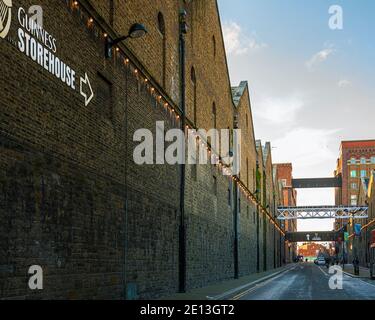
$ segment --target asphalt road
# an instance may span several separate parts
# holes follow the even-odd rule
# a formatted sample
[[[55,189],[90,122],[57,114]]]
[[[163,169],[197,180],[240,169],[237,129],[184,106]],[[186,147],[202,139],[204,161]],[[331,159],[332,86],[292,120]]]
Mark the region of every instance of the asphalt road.
[[[320,267],[310,263],[301,263],[288,271],[255,286],[239,294],[232,298],[234,300],[375,300],[375,281],[358,279],[343,274],[342,289],[334,290],[330,289],[329,285],[330,275],[326,267]]]

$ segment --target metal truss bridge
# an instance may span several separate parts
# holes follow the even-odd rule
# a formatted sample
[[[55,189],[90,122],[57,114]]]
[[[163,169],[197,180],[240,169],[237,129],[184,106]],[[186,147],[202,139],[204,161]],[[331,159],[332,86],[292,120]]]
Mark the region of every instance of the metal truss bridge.
[[[280,220],[310,219],[351,219],[349,218],[358,219],[364,219],[368,218],[368,207],[360,206],[316,206],[312,207],[309,206],[305,207],[278,207],[278,215],[277,219]]]

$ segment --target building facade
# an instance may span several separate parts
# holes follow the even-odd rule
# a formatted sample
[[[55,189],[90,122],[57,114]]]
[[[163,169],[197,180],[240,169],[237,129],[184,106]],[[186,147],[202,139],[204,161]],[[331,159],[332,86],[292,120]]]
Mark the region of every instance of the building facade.
[[[293,207],[297,206],[297,191],[293,188],[292,184],[293,176],[293,165],[290,163],[282,163],[278,164],[275,164],[274,167],[276,178],[279,184],[280,192],[279,206],[284,207]],[[297,243],[285,243],[285,256],[286,262],[292,262],[296,256],[297,250]],[[297,220],[286,220],[282,222],[283,229],[287,232],[297,232]]]
[[[306,243],[304,244],[299,246],[298,249],[298,255],[300,255],[304,257],[304,258],[311,257],[309,258],[317,257],[320,255],[327,254],[331,254],[325,246],[321,244],[317,243]]]
[[[361,266],[370,267],[371,257],[370,253],[372,242],[372,233],[375,228],[375,197],[374,193],[375,171],[371,171],[370,177],[361,179],[357,195],[358,195],[359,202],[368,207],[368,219],[351,219],[348,227],[350,234],[348,245],[348,250],[349,262],[353,261],[354,258],[358,258]],[[355,226],[356,224],[360,226],[360,234],[356,234]]]
[[[336,205],[353,206],[367,206],[368,202],[367,196],[368,192],[368,184],[373,171],[375,168],[375,140],[360,140],[358,141],[343,141],[340,146],[340,151],[335,172],[335,176],[341,178],[342,182],[342,187],[335,190],[335,199]],[[344,227],[350,235],[349,241],[343,246],[347,262],[351,263],[356,256],[364,266],[368,261],[369,245],[367,235],[367,228],[361,236],[354,236],[354,228],[355,224],[360,224],[364,226],[370,222],[368,220],[358,219],[337,219],[335,223],[335,229],[337,230]]]
[[[335,171],[335,177],[341,177],[342,181],[342,188],[336,188],[335,199],[336,197],[336,205],[354,205],[352,206],[360,205],[358,197],[358,192],[362,178],[369,178],[371,173],[375,168],[375,140],[366,140],[364,141],[343,141],[341,144],[339,157],[337,161],[337,167]]]
[[[281,250],[284,232],[275,219],[275,195],[270,145],[256,145],[253,126],[249,90],[246,82],[233,89],[230,84],[217,1],[140,1],[87,0],[41,1],[43,12],[43,26],[32,31],[28,25],[28,10],[33,3],[28,0],[13,0],[12,23],[8,36],[0,40],[1,121],[0,126],[0,269],[0,298],[65,299],[135,299],[157,298],[280,266],[284,259]],[[243,143],[240,175],[225,175],[227,155],[213,149],[204,137],[198,138],[199,150],[217,154],[223,159],[219,165],[189,165],[169,164],[154,148],[141,166],[134,161],[134,153],[141,141],[138,130],[147,128],[151,142],[161,132],[157,123],[163,123],[163,133],[170,129],[180,129],[184,124],[183,99],[186,111],[185,129],[241,129]],[[127,34],[133,23],[143,23],[149,31],[145,37],[121,42],[114,47],[110,58],[105,57],[105,46],[108,40]],[[29,268],[34,265],[42,266],[44,278],[44,290],[31,290],[27,285]],[[187,34],[181,34],[181,9],[186,10]],[[185,73],[181,73],[183,52],[185,57]]]

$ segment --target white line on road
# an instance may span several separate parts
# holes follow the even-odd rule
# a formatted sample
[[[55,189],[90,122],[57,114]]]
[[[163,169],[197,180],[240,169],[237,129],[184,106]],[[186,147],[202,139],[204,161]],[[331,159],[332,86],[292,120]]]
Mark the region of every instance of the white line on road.
[[[375,284],[370,283],[359,278],[356,278],[362,282],[375,287]]]
[[[318,267],[322,272],[325,276],[329,276],[329,274],[327,274],[319,265]]]
[[[236,293],[252,285],[255,285],[262,282],[267,280],[273,277],[286,272],[286,271],[293,270],[297,267],[295,266],[291,267],[288,268],[288,269],[276,272],[272,274],[266,276],[250,283],[248,283],[240,287],[232,289],[224,293],[214,297],[208,296],[207,297],[208,300],[221,300],[226,298],[227,297],[231,296]]]
[[[269,283],[283,276],[290,271],[295,269],[295,267],[293,267],[272,278],[253,287],[241,293],[230,299],[231,300],[238,300],[247,295],[263,287]]]

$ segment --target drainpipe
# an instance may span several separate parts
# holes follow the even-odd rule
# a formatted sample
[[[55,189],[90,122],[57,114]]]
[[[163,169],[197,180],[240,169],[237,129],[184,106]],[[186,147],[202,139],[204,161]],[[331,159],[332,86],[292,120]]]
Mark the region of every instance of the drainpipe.
[[[128,147],[129,143],[128,138],[128,127],[129,129],[128,122],[128,92],[129,88],[128,83],[129,81],[128,70],[126,70],[125,89],[125,166],[124,171],[125,169],[124,176],[125,192],[124,215],[124,269],[123,273],[124,281],[123,285],[124,287],[124,294],[125,300],[130,299],[127,295],[127,263],[128,241],[128,184],[128,179],[127,175],[128,171]]]
[[[238,244],[239,242],[238,235],[238,219],[239,199],[239,195],[237,183],[234,180],[233,184],[234,194],[234,206],[233,211],[234,241],[234,279],[238,279],[239,277],[239,254],[238,250],[239,246]]]
[[[186,236],[185,213],[185,164],[180,164],[180,215],[179,238],[179,293],[186,293]],[[179,40],[180,44],[179,48],[180,62],[180,98],[181,120],[181,128],[185,133],[186,119],[185,108],[186,98],[185,85],[186,87],[185,70],[185,34],[187,33],[187,29],[186,16],[187,14],[185,10],[180,10],[179,36]]]
[[[260,199],[259,194],[260,196],[260,186],[258,182],[259,167],[259,163],[257,160],[256,165],[256,189],[257,197],[258,203],[257,201],[257,206],[256,211],[257,209],[256,226],[256,242],[257,248],[256,252],[257,264],[257,273],[261,272],[260,271],[260,242],[259,244],[260,236],[260,229],[259,231],[260,225],[259,213],[260,209],[259,203]]]
[[[240,196],[239,187],[237,183],[237,182],[236,178],[233,183],[234,193],[234,208],[233,213],[234,217],[233,221],[234,225],[234,279],[238,279],[239,277],[239,232],[238,228],[239,220],[239,213],[240,207],[239,209]],[[238,120],[237,115],[234,120],[234,129],[238,129]],[[238,154],[238,150],[235,150],[235,155],[237,156]],[[236,145],[232,147],[237,149],[237,145]]]

